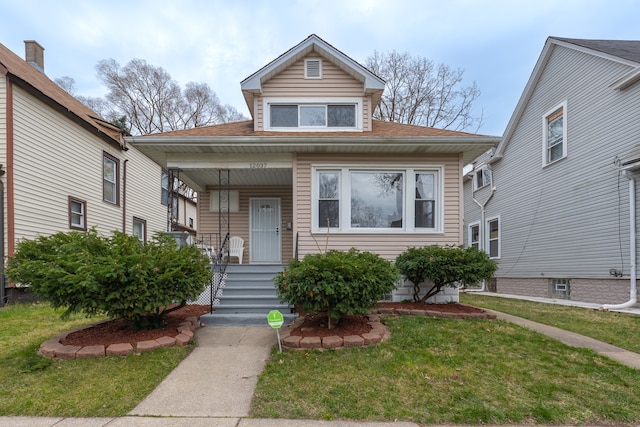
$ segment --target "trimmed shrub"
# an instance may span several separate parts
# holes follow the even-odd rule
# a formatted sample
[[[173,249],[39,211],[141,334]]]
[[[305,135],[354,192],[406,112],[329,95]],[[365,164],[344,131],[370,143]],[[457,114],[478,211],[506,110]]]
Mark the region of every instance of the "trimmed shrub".
[[[156,234],[151,241],[145,244],[136,237],[115,231],[110,238],[99,236],[95,230],[84,232],[59,233],[19,242],[14,255],[8,261],[7,275],[14,282],[29,286],[34,293],[57,308],[66,308],[63,317],[73,313],[83,313],[87,315],[105,314],[114,318],[125,318],[131,321],[134,328],[152,328],[161,326],[165,314],[186,304],[186,300],[195,298],[204,290],[211,277],[208,261],[195,246],[179,247],[171,236],[164,234]]]
[[[413,283],[413,300],[426,302],[429,298],[437,294],[444,286],[456,287],[460,285],[476,283],[491,278],[497,269],[497,263],[490,259],[488,254],[473,247],[464,248],[460,246],[442,246],[433,245],[419,248],[410,248],[398,256],[395,263],[400,273]],[[419,297],[420,285],[429,280],[433,285],[422,298]]]
[[[347,252],[331,250],[323,254],[309,254],[302,260],[293,260],[286,269],[274,278],[280,298],[308,313],[316,313],[327,310],[330,330],[344,314],[360,315],[365,314],[387,293],[395,289],[399,277],[397,271],[392,263],[375,254],[352,249]]]

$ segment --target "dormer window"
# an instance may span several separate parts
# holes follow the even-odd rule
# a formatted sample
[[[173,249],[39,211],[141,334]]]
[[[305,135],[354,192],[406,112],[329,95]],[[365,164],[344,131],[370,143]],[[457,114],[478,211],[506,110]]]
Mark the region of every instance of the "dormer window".
[[[322,78],[322,63],[320,59],[305,59],[304,63],[305,67],[305,78],[310,79],[318,79]]]
[[[266,130],[293,131],[361,131],[361,101],[352,99],[319,99],[312,102],[299,102],[304,100],[288,100],[273,99],[265,101],[265,126]]]

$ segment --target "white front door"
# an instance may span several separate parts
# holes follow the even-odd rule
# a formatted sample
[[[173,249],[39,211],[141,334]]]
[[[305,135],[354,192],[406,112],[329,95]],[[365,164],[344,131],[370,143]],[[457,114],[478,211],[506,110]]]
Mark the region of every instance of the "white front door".
[[[280,226],[281,222],[280,215],[280,199],[274,198],[254,198],[250,200],[250,263],[281,263],[281,247]]]

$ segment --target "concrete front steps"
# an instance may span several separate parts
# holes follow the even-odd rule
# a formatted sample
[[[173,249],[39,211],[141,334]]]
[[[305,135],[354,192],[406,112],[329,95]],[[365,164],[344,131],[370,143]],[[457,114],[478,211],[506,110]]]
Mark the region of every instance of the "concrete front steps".
[[[283,314],[286,324],[294,320],[296,316],[288,304],[282,303],[278,297],[273,278],[276,274],[283,270],[284,265],[241,264],[243,265],[229,264],[226,270],[227,278],[219,296],[219,304],[214,306],[214,312],[200,317],[201,322],[208,325],[227,326],[267,326],[267,316],[270,311],[277,310]]]

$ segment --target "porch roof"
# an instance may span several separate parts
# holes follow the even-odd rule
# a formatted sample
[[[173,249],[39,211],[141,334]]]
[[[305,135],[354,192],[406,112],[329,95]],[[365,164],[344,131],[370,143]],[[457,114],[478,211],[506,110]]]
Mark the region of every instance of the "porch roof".
[[[257,155],[264,156],[297,153],[345,153],[406,154],[447,154],[462,153],[463,161],[467,163],[501,141],[499,137],[373,120],[370,132],[278,132],[254,131],[253,121],[250,120],[142,136],[127,137],[126,141],[165,168],[171,167],[171,159],[179,156],[183,159],[198,156],[209,158],[214,154],[225,162],[234,155],[248,157]],[[200,190],[204,189],[204,171],[201,171],[201,178],[197,178],[195,172],[184,170],[187,183]]]

